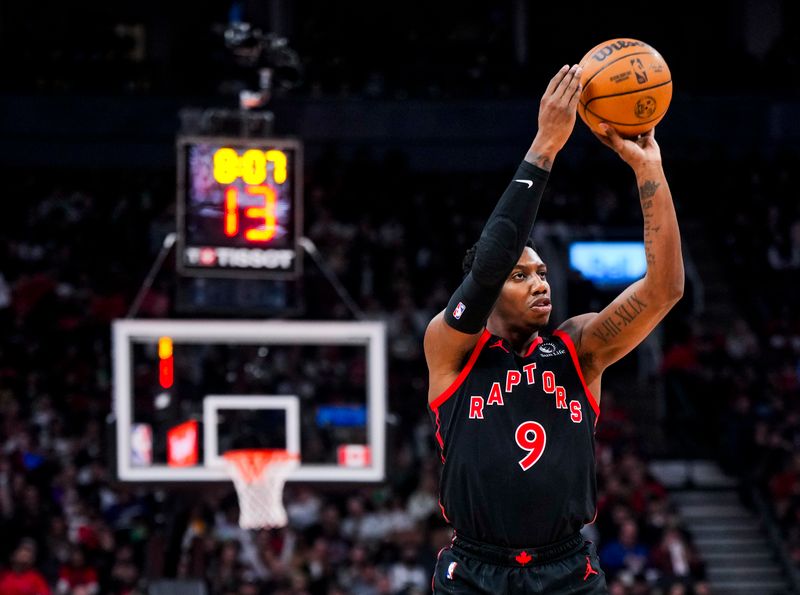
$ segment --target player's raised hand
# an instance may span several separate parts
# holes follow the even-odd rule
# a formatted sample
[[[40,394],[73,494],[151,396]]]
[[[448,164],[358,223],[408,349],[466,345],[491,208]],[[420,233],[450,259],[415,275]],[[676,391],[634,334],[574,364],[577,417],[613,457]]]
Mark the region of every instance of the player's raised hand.
[[[576,119],[576,110],[581,87],[580,82],[581,67],[576,64],[571,67],[565,66],[561,68],[551,80],[546,89],[540,102],[538,121],[538,130],[534,144],[553,152],[559,151],[566,143],[574,127]]]
[[[635,139],[625,139],[611,126],[605,123],[600,123],[599,127],[605,132],[605,136],[594,133],[601,142],[613,150],[627,163],[635,169],[640,166],[649,163],[661,164],[661,159],[660,149],[654,137],[655,128],[639,136]]]

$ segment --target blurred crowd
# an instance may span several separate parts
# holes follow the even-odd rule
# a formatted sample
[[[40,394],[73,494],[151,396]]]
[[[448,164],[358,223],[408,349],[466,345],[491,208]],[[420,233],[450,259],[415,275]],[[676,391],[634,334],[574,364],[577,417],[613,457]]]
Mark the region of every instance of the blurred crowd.
[[[683,449],[712,454],[723,464],[726,471],[743,479],[746,499],[752,498],[750,490],[755,489],[771,504],[775,519],[789,546],[792,559],[800,565],[800,361],[800,316],[796,307],[800,294],[800,208],[796,198],[797,171],[790,153],[780,153],[771,159],[755,158],[746,167],[730,175],[720,187],[713,183],[697,189],[709,201],[695,207],[714,214],[709,230],[717,251],[713,256],[721,263],[740,314],[724,328],[712,326],[700,318],[676,327],[673,340],[664,356],[665,374],[673,417],[670,422],[674,436],[683,434]],[[730,208],[730,196],[748,197]]]
[[[474,241],[506,174],[465,176],[464,188],[449,188],[443,175],[411,173],[398,156],[365,164],[361,157],[348,164],[329,154],[309,168],[306,230],[369,317],[386,320],[390,332],[389,403],[397,427],[390,434],[387,483],[370,488],[345,489],[287,486],[288,528],[256,532],[239,530],[237,503],[230,485],[201,491],[117,483],[109,466],[110,442],[105,422],[110,406],[109,322],[125,315],[150,262],[141,255],[154,254],[172,217],[168,179],[135,180],[119,195],[96,176],[96,188],[56,188],[41,179],[31,180],[25,188],[30,201],[12,205],[14,219],[0,221],[0,473],[0,593],[50,592],[127,594],[144,592],[162,576],[204,582],[213,594],[285,593],[426,594],[438,551],[452,538],[437,506],[439,461],[424,404],[426,380],[420,340],[428,318],[447,301],[449,288],[459,281],[462,252]],[[703,565],[665,490],[647,471],[647,457],[634,419],[615,400],[613,381],[605,386],[597,449],[599,493],[597,521],[585,529],[587,539],[595,540],[614,595],[707,593]],[[552,221],[587,223],[586,209],[579,208],[585,192],[607,195],[594,215],[626,223],[636,222],[638,202],[629,181],[598,187],[565,174],[550,190]],[[307,317],[348,319],[350,315],[320,272],[309,266],[305,277]],[[141,316],[163,316],[172,313],[169,264],[144,302]],[[371,175],[384,179],[382,200],[374,201]],[[457,204],[475,205],[469,218]],[[423,205],[429,217],[416,217]]]

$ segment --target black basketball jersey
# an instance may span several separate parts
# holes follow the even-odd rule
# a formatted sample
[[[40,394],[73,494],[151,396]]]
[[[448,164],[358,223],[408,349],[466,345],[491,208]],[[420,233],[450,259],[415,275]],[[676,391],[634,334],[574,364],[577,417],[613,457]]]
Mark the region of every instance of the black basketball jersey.
[[[516,354],[507,341],[485,330],[462,371],[452,385],[429,405],[444,466],[440,488],[440,506],[445,517],[460,535],[479,541],[509,548],[537,547],[569,536],[594,519],[596,508],[594,429],[599,412],[596,400],[585,384],[572,340],[565,332],[557,331],[549,338],[537,338],[523,357]]]

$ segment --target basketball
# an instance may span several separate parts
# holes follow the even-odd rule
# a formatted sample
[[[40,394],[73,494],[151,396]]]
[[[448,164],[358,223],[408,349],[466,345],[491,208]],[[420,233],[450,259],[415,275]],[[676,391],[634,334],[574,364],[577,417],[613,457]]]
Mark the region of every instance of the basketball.
[[[644,42],[628,38],[618,38],[605,41],[592,48],[579,62],[582,68],[581,81],[582,88],[578,108],[581,119],[595,132],[602,133],[598,125],[603,121],[613,126],[623,137],[635,137],[652,129],[666,114],[672,95],[671,73],[663,57],[652,47]]]

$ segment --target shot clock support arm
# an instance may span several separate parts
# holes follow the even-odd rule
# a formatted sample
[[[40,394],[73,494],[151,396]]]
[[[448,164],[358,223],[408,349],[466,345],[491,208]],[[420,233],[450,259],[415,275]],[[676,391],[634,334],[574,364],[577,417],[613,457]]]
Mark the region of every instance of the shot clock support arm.
[[[164,238],[162,246],[129,309],[125,317],[127,319],[132,319],[137,315],[147,291],[151,288],[155,278],[176,241],[176,232],[170,232]]]
[[[353,299],[347,290],[339,280],[334,271],[325,261],[321,254],[320,254],[312,240],[306,237],[300,237],[298,243],[312,259],[329,282],[347,307],[356,320],[365,320],[366,317],[363,311]]]

